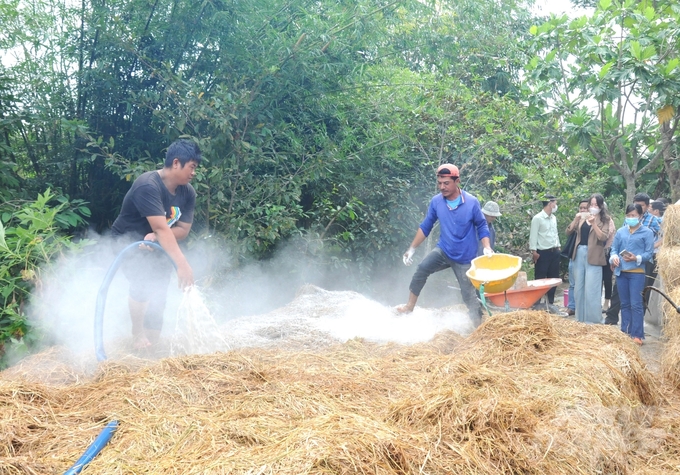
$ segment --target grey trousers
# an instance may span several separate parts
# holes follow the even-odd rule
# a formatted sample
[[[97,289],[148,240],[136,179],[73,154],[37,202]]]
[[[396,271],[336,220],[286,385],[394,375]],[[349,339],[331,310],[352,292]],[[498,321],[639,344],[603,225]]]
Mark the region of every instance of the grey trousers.
[[[448,268],[452,269],[459,283],[463,299],[468,309],[468,313],[475,327],[481,323],[482,311],[481,306],[477,298],[477,293],[474,287],[466,275],[467,270],[472,266],[469,264],[460,264],[450,259],[439,247],[435,247],[421,262],[412,278],[409,288],[412,293],[419,296],[429,276],[434,273]]]

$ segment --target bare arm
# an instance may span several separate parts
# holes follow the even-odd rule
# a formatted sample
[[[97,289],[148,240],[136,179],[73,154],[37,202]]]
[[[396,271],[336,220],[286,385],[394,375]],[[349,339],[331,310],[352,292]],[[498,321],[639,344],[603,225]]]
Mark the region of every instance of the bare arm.
[[[418,228],[418,230],[410,246],[410,248],[414,249],[418,247],[427,238],[423,232],[422,229]],[[488,242],[488,238],[486,238],[487,240]]]
[[[171,229],[177,241],[182,241],[186,239],[191,229],[192,225],[191,223],[185,223],[181,221],[177,221]]]
[[[189,233],[185,226],[180,227],[176,230],[169,227],[164,216],[149,216],[147,219],[157,240],[161,246],[175,263],[177,267],[177,272],[179,287],[183,289],[194,284],[193,276],[193,272],[189,264],[178,245],[176,233],[185,236]],[[188,225],[189,230],[192,225]]]

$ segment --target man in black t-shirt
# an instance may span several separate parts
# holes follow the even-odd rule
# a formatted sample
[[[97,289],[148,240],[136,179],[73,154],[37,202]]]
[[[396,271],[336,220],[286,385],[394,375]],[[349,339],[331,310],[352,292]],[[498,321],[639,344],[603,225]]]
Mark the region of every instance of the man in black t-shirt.
[[[179,287],[183,289],[193,285],[193,271],[177,243],[187,237],[192,226],[196,193],[190,183],[201,160],[201,153],[197,144],[188,140],[176,140],[168,148],[163,169],[144,173],[136,179],[124,199],[120,213],[112,227],[112,233],[122,245],[142,240],[158,242],[176,265]],[[121,268],[130,283],[129,300],[134,346],[138,349],[146,348],[157,342],[161,333],[167,290],[173,266],[163,253],[147,249],[127,254]]]

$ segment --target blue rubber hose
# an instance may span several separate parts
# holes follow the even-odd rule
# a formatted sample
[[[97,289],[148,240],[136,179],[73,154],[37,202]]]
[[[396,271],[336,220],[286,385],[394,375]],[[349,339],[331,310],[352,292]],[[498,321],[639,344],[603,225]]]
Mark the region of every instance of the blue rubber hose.
[[[100,433],[94,441],[72,467],[67,470],[63,475],[72,475],[79,474],[82,470],[103,448],[111,439],[118,427],[118,421],[115,420],[108,423],[104,429]]]
[[[122,257],[132,250],[137,249],[143,244],[163,252],[170,260],[175,268],[177,268],[176,264],[158,243],[149,241],[137,241],[124,248],[117,256],[109,268],[106,274],[98,292],[95,311],[94,330],[95,352],[98,361],[103,361],[107,359],[104,349],[103,340],[103,318],[107,295],[109,286],[122,262]]]

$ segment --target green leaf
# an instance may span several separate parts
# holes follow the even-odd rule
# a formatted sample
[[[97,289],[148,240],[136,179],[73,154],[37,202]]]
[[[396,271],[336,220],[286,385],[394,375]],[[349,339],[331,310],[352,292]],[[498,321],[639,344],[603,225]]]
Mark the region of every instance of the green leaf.
[[[650,21],[654,20],[655,16],[656,16],[654,8],[651,6],[649,6],[645,8],[644,13],[645,17]]]
[[[612,61],[603,66],[600,71],[599,74],[599,79],[603,79],[607,74],[611,68],[615,63],[616,62]]]
[[[654,46],[652,45],[648,45],[650,46],[645,47],[641,54],[641,58],[640,59],[644,61],[649,59],[655,56],[656,54],[656,50]]]
[[[672,58],[668,63],[665,68],[665,74],[668,75],[677,67],[680,62],[679,58]]]
[[[538,66],[540,59],[538,56],[534,56],[530,61],[528,65],[528,69],[530,70],[534,70]]]
[[[599,4],[601,9],[603,10],[607,10],[611,5],[612,1],[610,0],[600,0]]]
[[[631,54],[635,59],[640,60],[641,60],[642,52],[641,46],[639,42],[637,41],[631,41],[630,44],[630,48]]]
[[[530,34],[535,35],[533,36],[537,35],[538,31],[538,27],[536,25],[532,25],[529,30]]]

